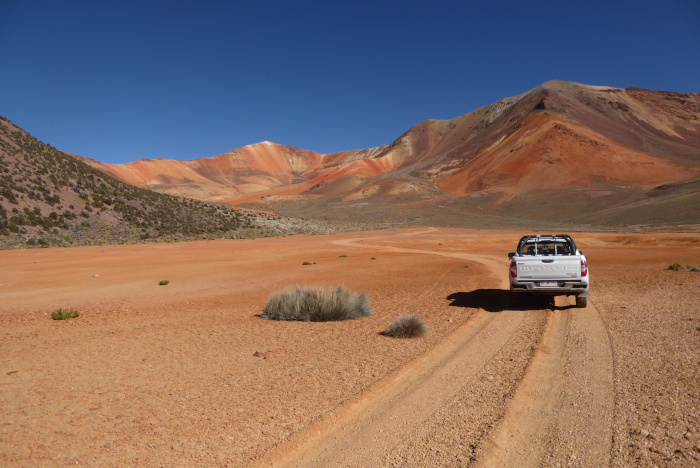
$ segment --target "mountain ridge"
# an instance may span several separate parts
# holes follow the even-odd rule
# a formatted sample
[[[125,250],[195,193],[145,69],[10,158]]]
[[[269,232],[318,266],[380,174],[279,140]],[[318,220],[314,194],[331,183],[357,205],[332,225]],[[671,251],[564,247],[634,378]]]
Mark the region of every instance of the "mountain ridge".
[[[182,161],[159,158],[112,165],[79,156],[73,156],[115,179],[152,191],[282,215],[313,220],[400,225],[433,225],[463,227],[559,226],[582,229],[700,228],[700,94],[587,85],[555,80],[450,120],[426,120],[415,125],[389,144],[372,148],[324,154],[266,141],[235,149],[218,156]]]
[[[186,161],[143,160],[121,165],[111,165],[90,161],[92,165],[128,183],[170,193],[226,202],[235,205],[272,197],[306,197],[320,194],[319,185],[340,178],[362,178],[364,183],[376,177],[407,176],[433,183],[446,193],[457,196],[488,190],[501,190],[508,197],[546,186],[550,188],[577,188],[594,185],[600,181],[644,187],[679,182],[700,174],[700,94],[686,94],[584,85],[554,80],[520,95],[507,98],[450,120],[427,120],[414,126],[390,144],[369,149],[323,154],[270,142],[263,142],[232,150],[223,155]],[[644,170],[643,166],[651,166],[654,170]],[[599,170],[589,170],[592,164]]]

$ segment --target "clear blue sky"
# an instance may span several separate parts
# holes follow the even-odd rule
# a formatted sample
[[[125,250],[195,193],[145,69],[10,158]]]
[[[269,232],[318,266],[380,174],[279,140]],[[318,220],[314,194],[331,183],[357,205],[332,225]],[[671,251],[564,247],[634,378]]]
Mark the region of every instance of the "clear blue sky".
[[[55,148],[114,164],[145,158],[190,159],[215,156],[235,148],[267,140],[324,153],[373,147],[391,143],[410,127],[427,119],[450,119],[557,78],[587,84],[700,93],[700,3],[696,0],[659,2],[651,1],[426,1],[218,1],[78,0],[66,1],[0,0],[0,114]]]

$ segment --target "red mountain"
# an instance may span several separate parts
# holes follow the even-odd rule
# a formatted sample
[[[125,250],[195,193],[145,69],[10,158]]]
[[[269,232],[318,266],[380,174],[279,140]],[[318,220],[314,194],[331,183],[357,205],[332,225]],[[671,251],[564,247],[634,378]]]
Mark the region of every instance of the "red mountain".
[[[428,120],[415,126],[388,146],[326,155],[266,142],[237,149],[217,157],[187,161],[163,160],[144,160],[122,165],[109,165],[89,160],[90,164],[128,183],[164,192],[206,200],[225,201],[232,204],[318,201],[323,199],[349,202],[380,197],[401,197],[415,201],[440,200],[466,196],[486,197],[500,204],[546,190],[619,190],[630,187],[640,190],[691,180],[700,174],[700,95],[590,86],[553,80],[530,91],[447,121]]]

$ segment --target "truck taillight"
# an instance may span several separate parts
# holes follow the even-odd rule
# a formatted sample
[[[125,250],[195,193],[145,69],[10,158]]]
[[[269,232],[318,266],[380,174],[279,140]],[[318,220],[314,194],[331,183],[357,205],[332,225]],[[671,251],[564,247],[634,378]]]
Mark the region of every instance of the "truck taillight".
[[[510,266],[510,273],[511,277],[517,277],[517,270],[516,263],[515,261],[511,261]]]
[[[587,276],[587,261],[585,260],[581,260],[581,277],[583,277]]]

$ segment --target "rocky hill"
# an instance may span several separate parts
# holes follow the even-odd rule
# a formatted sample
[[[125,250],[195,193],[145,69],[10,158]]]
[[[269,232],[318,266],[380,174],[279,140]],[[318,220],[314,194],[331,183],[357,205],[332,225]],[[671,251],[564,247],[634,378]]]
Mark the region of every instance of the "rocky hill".
[[[700,95],[590,86],[554,80],[522,94],[447,121],[431,120],[418,124],[388,146],[326,155],[267,142],[240,148],[220,156],[189,161],[143,160],[117,166],[87,161],[95,167],[129,183],[162,192],[274,211],[282,214],[329,219],[391,219],[397,222],[422,224],[511,226],[514,218],[526,226],[528,220],[582,224],[589,227],[676,226],[699,224],[698,193],[700,170]]]
[[[228,205],[172,196],[132,186],[116,179],[86,164],[74,156],[62,152],[37,140],[5,119],[0,117],[0,248],[24,246],[61,246],[112,243],[143,242],[149,240],[171,241],[221,237],[249,237],[309,231],[316,229],[315,225],[282,219],[278,216],[251,212],[233,208]]]

